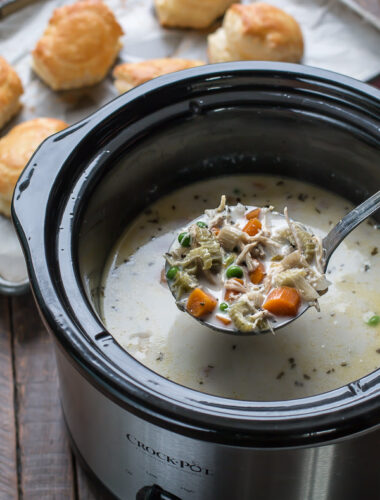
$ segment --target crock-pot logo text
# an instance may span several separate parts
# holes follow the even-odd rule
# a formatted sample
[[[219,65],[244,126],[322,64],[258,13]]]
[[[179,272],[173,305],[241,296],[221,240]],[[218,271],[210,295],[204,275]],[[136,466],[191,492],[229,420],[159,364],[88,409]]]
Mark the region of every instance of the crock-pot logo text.
[[[172,457],[145,444],[139,440],[134,436],[128,433],[126,436],[128,441],[140,449],[144,452],[157,459],[168,464],[179,468],[185,471],[205,475],[213,475],[210,469],[202,467],[196,463]]]

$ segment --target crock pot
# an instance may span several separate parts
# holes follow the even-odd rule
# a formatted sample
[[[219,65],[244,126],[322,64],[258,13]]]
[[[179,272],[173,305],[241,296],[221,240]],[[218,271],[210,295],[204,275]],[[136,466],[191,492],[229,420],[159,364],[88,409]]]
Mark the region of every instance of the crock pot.
[[[160,77],[122,95],[86,119],[46,140],[30,161],[17,184],[13,202],[13,217],[26,257],[32,290],[42,317],[55,342],[64,418],[75,449],[88,467],[111,493],[121,499],[262,499],[301,500],[379,498],[380,418],[380,371],[330,392],[298,400],[262,402],[225,399],[183,387],[150,371],[121,348],[108,333],[98,316],[99,279],[107,255],[125,225],[151,202],[178,187],[199,179],[230,173],[272,173],[296,178],[324,186],[358,203],[379,189],[380,113],[379,91],[362,83],[324,70],[279,63],[243,62],[200,67]]]

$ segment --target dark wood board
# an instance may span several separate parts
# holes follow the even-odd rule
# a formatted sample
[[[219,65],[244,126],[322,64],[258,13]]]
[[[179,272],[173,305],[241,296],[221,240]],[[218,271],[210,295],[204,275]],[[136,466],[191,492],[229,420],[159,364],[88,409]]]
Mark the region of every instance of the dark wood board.
[[[79,500],[108,500],[109,497],[107,495],[103,490],[103,489],[96,485],[83,469],[78,461],[76,461],[77,490]]]
[[[12,323],[14,338],[14,350],[17,406],[18,410],[19,462],[20,466],[19,478],[23,499],[43,499],[70,500],[75,498],[75,488],[72,458],[63,423],[58,393],[58,384],[56,366],[52,342],[41,322],[32,301],[32,296],[28,296],[12,298]]]
[[[4,297],[0,297],[0,498],[3,500],[12,500],[18,498],[17,477],[16,442],[15,409],[14,402],[13,363],[12,362],[12,341],[10,327],[10,313],[9,311],[10,299]]]

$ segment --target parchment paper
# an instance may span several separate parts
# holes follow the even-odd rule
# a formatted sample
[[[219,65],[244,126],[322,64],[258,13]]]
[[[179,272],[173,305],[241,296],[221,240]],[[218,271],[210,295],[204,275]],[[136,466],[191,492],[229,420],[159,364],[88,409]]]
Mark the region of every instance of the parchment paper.
[[[22,99],[24,105],[23,110],[9,125],[0,131],[1,136],[18,122],[42,116],[60,118],[72,124],[88,115],[117,95],[110,76],[94,87],[73,91],[53,92],[32,72],[30,65],[30,52],[41,35],[54,9],[73,0],[38,1],[7,17],[0,25],[0,52],[17,70],[23,82],[25,92]],[[380,73],[380,33],[366,21],[337,0],[268,0],[268,2],[284,9],[294,16],[300,24],[305,37],[305,54],[303,63],[342,73],[361,80],[367,80]],[[124,45],[117,62],[130,62],[159,57],[174,56],[188,57],[207,60],[206,35],[218,28],[218,23],[206,31],[182,30],[170,30],[161,28],[154,14],[153,0],[104,0],[115,14],[125,33],[123,40]],[[21,281],[25,276],[25,268],[20,265],[21,254],[14,234],[10,229],[10,222],[2,220],[0,224],[0,276],[11,281]]]

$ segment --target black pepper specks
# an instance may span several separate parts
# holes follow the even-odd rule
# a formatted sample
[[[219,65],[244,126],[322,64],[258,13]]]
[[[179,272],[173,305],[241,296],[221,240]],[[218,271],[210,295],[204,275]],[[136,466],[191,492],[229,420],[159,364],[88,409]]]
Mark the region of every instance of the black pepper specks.
[[[378,254],[378,247],[374,247],[371,252],[371,256],[374,256]]]
[[[296,363],[294,358],[292,357],[287,359],[289,360],[288,361],[291,369],[294,369],[296,367]]]

